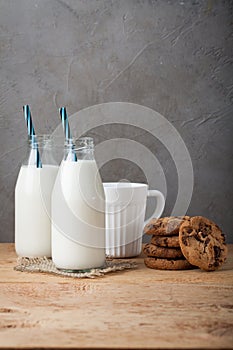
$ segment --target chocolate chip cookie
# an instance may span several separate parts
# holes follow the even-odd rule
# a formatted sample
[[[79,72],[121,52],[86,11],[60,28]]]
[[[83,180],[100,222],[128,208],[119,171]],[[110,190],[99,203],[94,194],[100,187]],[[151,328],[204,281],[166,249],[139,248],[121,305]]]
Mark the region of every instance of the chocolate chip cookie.
[[[174,236],[159,236],[153,235],[151,239],[151,243],[156,245],[158,246],[170,248],[179,248],[180,246],[179,241],[179,237],[178,235]]]
[[[167,258],[179,258],[184,257],[180,248],[170,248],[160,247],[153,244],[145,244],[145,247],[144,245],[143,250],[144,254],[150,257]]]
[[[190,217],[187,216],[180,216],[176,217],[166,217],[158,219],[151,219],[149,223],[144,227],[144,234],[149,234],[163,236],[167,236],[178,235],[179,233],[179,228],[182,223]]]
[[[144,262],[146,266],[152,269],[171,270],[181,270],[194,268],[187,260],[183,259],[164,259],[153,257],[148,257],[144,259]]]
[[[223,264],[226,259],[227,253],[227,247],[225,241],[225,237],[220,228],[213,222],[206,218],[200,216],[196,216],[184,221],[180,227],[179,232],[179,240],[181,249],[183,253],[186,258],[191,264],[199,267],[204,270],[208,271],[212,271],[217,269]]]

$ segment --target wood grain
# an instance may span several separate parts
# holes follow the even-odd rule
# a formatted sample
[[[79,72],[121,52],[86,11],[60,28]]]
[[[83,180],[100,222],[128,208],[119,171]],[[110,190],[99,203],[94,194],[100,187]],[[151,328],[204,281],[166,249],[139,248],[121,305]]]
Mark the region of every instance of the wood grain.
[[[16,263],[16,257],[13,244],[0,244],[0,348],[99,348],[233,348],[233,246],[229,246],[229,254],[227,262],[223,269],[215,272],[203,272],[199,269],[190,271],[163,271],[147,269],[144,265],[142,257],[136,259],[139,269],[120,272],[92,280],[80,280],[43,274],[19,272],[12,270]]]

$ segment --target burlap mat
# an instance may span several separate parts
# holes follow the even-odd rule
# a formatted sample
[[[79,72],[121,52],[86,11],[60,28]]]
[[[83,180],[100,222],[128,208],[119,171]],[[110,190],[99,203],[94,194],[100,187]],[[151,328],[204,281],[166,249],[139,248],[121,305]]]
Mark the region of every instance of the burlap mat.
[[[93,269],[83,272],[72,272],[60,270],[56,268],[52,260],[46,257],[40,258],[30,258],[22,257],[17,259],[17,265],[13,270],[24,272],[35,272],[51,274],[59,275],[67,277],[80,278],[92,278],[99,277],[103,276],[108,273],[120,271],[128,269],[133,269],[137,267],[137,264],[133,261],[122,259],[114,259],[106,260],[105,265],[101,268],[97,268]]]

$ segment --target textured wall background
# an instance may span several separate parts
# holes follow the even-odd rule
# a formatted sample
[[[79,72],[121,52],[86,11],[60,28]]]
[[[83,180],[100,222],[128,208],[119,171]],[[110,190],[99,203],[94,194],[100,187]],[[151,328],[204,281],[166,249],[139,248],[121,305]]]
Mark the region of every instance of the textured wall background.
[[[111,101],[126,101],[148,106],[165,116],[178,129],[190,152],[194,167],[195,185],[193,197],[188,213],[205,215],[215,220],[228,235],[228,241],[233,242],[232,208],[233,196],[232,176],[233,164],[232,140],[233,60],[232,56],[233,40],[232,24],[233,2],[229,0],[223,1],[113,0],[0,0],[0,74],[1,78],[0,91],[0,207],[0,241],[14,241],[14,186],[25,151],[26,130],[22,115],[22,105],[29,103],[32,109],[37,133],[50,132],[59,124],[58,107],[66,104],[70,114],[90,105]],[[165,214],[169,214],[175,199],[177,188],[177,181],[175,168],[165,148],[153,136],[135,128],[122,125],[97,127],[92,133],[97,143],[107,138],[124,137],[132,138],[148,147],[158,158],[163,167],[167,178],[168,192]],[[115,181],[124,178],[134,181],[145,181],[145,176],[136,165],[124,160],[115,160],[106,164],[101,170],[103,179]]]

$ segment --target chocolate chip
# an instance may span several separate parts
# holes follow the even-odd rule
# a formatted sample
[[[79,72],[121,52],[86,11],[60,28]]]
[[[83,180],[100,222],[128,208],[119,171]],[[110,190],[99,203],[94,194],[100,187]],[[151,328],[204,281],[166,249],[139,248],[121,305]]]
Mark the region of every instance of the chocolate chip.
[[[202,238],[198,235],[202,232],[197,232],[199,233],[195,233],[194,238],[198,241],[202,243],[203,243],[203,239],[200,239]]]
[[[206,231],[202,231],[201,234],[202,237],[204,238],[208,236],[208,233]]]
[[[214,250],[215,260],[218,260],[221,254],[221,250],[218,246],[214,246]]]
[[[206,224],[200,223],[199,227],[199,231],[201,232],[203,238],[205,238],[209,234],[211,230],[211,226]]]
[[[187,243],[187,238],[186,237],[182,237],[182,242],[185,246],[189,245]]]
[[[190,233],[188,234],[192,233],[193,229],[189,228],[188,230],[187,228],[187,233]]]

